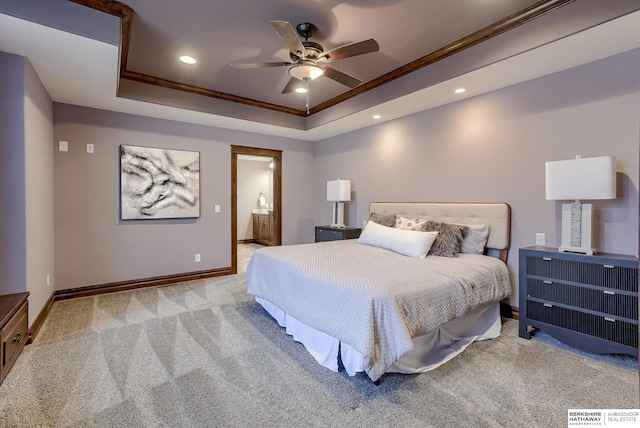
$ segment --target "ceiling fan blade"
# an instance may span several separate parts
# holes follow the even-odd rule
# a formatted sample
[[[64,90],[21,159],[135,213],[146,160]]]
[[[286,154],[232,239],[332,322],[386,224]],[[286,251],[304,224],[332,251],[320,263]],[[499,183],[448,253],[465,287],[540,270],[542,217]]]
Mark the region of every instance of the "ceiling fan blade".
[[[319,59],[323,59],[327,62],[331,62],[346,58],[364,54],[379,51],[379,44],[373,39],[364,40],[345,45],[332,49],[320,55]]]
[[[335,81],[351,88],[354,88],[360,84],[361,80],[347,74],[334,69],[328,66],[322,66],[324,73],[323,75]]]
[[[293,92],[299,85],[303,83],[302,81],[296,78],[292,77],[291,77],[287,84],[285,86],[281,94],[285,94]]]
[[[280,67],[287,66],[293,64],[290,62],[233,62],[229,65],[235,69],[250,69],[257,68],[276,67]]]
[[[276,20],[270,22],[270,24],[287,46],[289,50],[298,56],[303,57],[307,55],[306,49],[297,35],[296,32],[290,23],[286,21]]]

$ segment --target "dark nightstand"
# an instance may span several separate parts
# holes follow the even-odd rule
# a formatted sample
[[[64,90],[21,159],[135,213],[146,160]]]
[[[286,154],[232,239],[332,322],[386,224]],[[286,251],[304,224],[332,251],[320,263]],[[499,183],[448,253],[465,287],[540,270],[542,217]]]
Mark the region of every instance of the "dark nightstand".
[[[361,228],[348,227],[342,228],[332,228],[329,226],[315,226],[315,242],[333,241],[337,240],[356,239],[360,236]]]
[[[0,296],[0,342],[1,346],[0,383],[2,382],[20,354],[28,339],[28,299],[29,292],[12,294]]]
[[[638,356],[638,260],[633,256],[606,254],[589,255],[558,252],[555,248],[541,247],[520,248],[519,257],[519,336],[526,339],[531,338],[532,328],[537,328],[573,347],[594,353],[621,353]]]

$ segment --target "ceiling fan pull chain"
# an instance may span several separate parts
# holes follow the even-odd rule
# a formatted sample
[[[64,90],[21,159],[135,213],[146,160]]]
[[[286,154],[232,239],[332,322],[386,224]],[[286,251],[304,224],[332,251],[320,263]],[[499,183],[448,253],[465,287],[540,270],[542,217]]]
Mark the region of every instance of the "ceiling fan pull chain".
[[[306,95],[306,108],[307,116],[309,113],[309,98],[310,86],[309,79],[307,79],[305,80],[306,90],[307,88]]]

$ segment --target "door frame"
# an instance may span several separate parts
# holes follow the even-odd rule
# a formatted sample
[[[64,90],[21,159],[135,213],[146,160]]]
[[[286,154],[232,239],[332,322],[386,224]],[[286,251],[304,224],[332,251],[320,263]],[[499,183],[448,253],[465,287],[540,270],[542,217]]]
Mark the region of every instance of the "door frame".
[[[237,261],[237,158],[239,154],[269,157],[273,158],[274,165],[273,172],[273,200],[275,245],[282,245],[281,237],[282,231],[281,215],[282,209],[282,151],[269,149],[231,145],[231,248],[232,257],[231,264],[232,273],[236,275],[238,262]]]

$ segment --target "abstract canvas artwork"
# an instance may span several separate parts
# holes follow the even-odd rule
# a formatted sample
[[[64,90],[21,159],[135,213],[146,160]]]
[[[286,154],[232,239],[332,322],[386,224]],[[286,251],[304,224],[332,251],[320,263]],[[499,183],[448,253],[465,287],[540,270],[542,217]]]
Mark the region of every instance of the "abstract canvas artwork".
[[[200,152],[175,150],[124,145],[120,145],[120,178],[121,220],[148,219],[189,218],[200,217]]]

